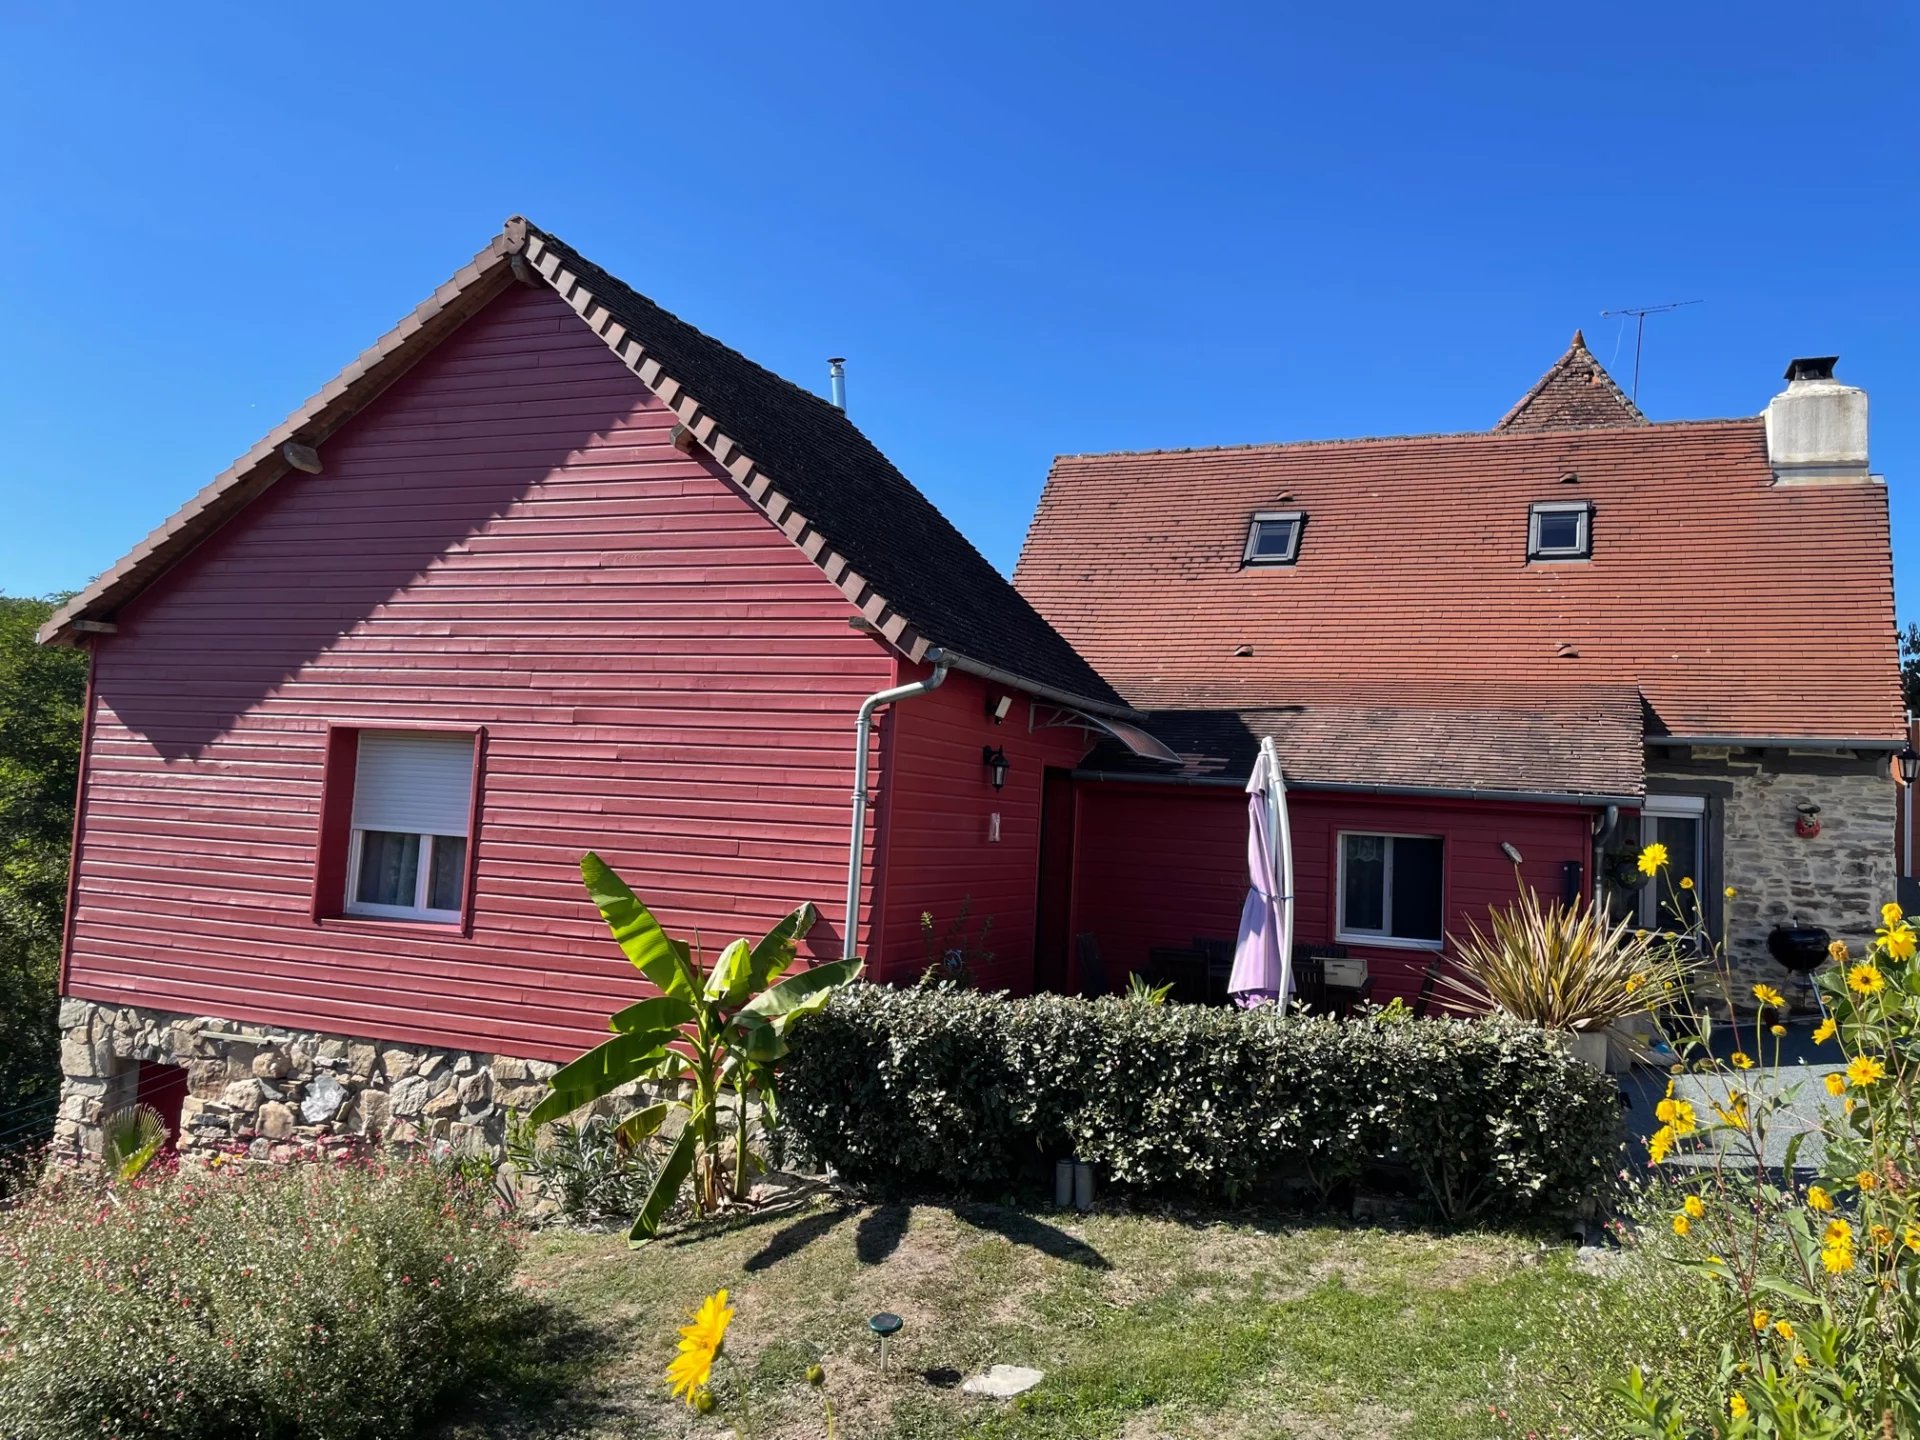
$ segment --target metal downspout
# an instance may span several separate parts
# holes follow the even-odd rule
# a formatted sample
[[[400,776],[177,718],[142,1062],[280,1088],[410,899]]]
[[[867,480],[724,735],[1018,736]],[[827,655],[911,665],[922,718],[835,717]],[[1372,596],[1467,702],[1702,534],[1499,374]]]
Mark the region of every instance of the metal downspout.
[[[880,706],[924,695],[940,687],[947,676],[948,664],[945,652],[936,647],[926,652],[934,667],[932,673],[923,680],[879,691],[867,697],[860,706],[856,723],[855,771],[843,947],[843,958],[854,958],[857,952],[860,881],[868,798],[869,751],[874,713]]]

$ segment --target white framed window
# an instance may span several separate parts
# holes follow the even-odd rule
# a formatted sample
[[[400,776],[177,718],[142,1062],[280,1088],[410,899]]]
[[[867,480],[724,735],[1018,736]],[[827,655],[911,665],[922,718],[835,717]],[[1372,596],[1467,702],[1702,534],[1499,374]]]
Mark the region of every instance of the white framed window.
[[[475,751],[475,737],[458,733],[362,731],[358,738],[344,907],[347,914],[450,923],[460,921],[464,899]]]
[[[1243,565],[1281,565],[1294,563],[1297,557],[1304,520],[1304,511],[1258,511],[1252,518],[1243,555]]]
[[[1586,559],[1591,557],[1591,506],[1585,501],[1535,503],[1530,509],[1528,559]]]
[[[1443,945],[1443,840],[1436,836],[1343,832],[1339,835],[1337,939],[1365,944],[1439,950]]]
[[[1667,868],[1641,886],[1639,894],[1639,923],[1648,929],[1691,928],[1699,921],[1705,862],[1706,798],[1694,795],[1649,795],[1643,802],[1640,819],[1641,847],[1657,843],[1667,848]],[[1682,878],[1694,881],[1692,888],[1681,888]]]

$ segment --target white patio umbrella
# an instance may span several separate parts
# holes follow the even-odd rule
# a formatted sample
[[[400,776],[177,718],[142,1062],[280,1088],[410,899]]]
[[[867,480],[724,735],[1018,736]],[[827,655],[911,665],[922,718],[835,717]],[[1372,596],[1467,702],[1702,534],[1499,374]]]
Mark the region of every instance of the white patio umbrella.
[[[1248,855],[1251,886],[1243,908],[1228,991],[1242,1006],[1271,1002],[1284,1009],[1292,991],[1291,944],[1293,929],[1293,884],[1291,846],[1284,778],[1271,737],[1263,739],[1247,786],[1249,826]]]

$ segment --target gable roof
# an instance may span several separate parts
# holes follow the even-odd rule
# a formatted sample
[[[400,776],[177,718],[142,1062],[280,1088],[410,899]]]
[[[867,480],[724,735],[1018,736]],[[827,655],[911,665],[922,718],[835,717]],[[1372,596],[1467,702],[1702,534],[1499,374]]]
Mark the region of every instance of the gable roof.
[[[1645,425],[1650,423],[1587,348],[1582,331],[1576,329],[1568,349],[1493,427],[1496,432]]]
[[[1761,418],[1549,431],[1513,431],[1146,453],[1061,456],[1054,464],[1014,576],[1025,595],[1141,710],[1287,707],[1356,685],[1455,686],[1633,685],[1646,698],[1650,736],[1897,741],[1901,729],[1886,492],[1881,484],[1775,485]],[[1528,562],[1528,513],[1533,502],[1573,500],[1592,506],[1592,559],[1572,562]],[[1305,512],[1296,563],[1242,566],[1251,515],[1277,507]]]
[[[1119,696],[839,409],[677,318],[536,226],[516,216],[472,261],[123,558],[55,614],[41,632],[42,642],[66,642],[102,622],[301,461],[297,446],[320,450],[327,438],[514,280],[551,286],[722,465],[750,499],[807,554],[889,643],[916,662],[938,645],[956,667],[992,674],[1106,713],[1128,713]]]

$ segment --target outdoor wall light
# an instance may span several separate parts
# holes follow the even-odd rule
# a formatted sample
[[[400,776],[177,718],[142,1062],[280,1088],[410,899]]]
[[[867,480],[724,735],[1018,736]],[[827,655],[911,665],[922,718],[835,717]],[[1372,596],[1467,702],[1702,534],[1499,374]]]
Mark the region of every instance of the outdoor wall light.
[[[993,746],[983,746],[982,755],[983,762],[988,769],[993,789],[997,791],[1001,790],[1004,786],[1010,766],[1002,748]]]
[[[989,692],[986,703],[986,713],[995,725],[1001,724],[1010,712],[1013,702],[1013,696],[1002,694],[996,698]]]
[[[1900,784],[1911,787],[1920,779],[1920,752],[1910,742],[1893,757],[1892,771],[1894,779]]]

